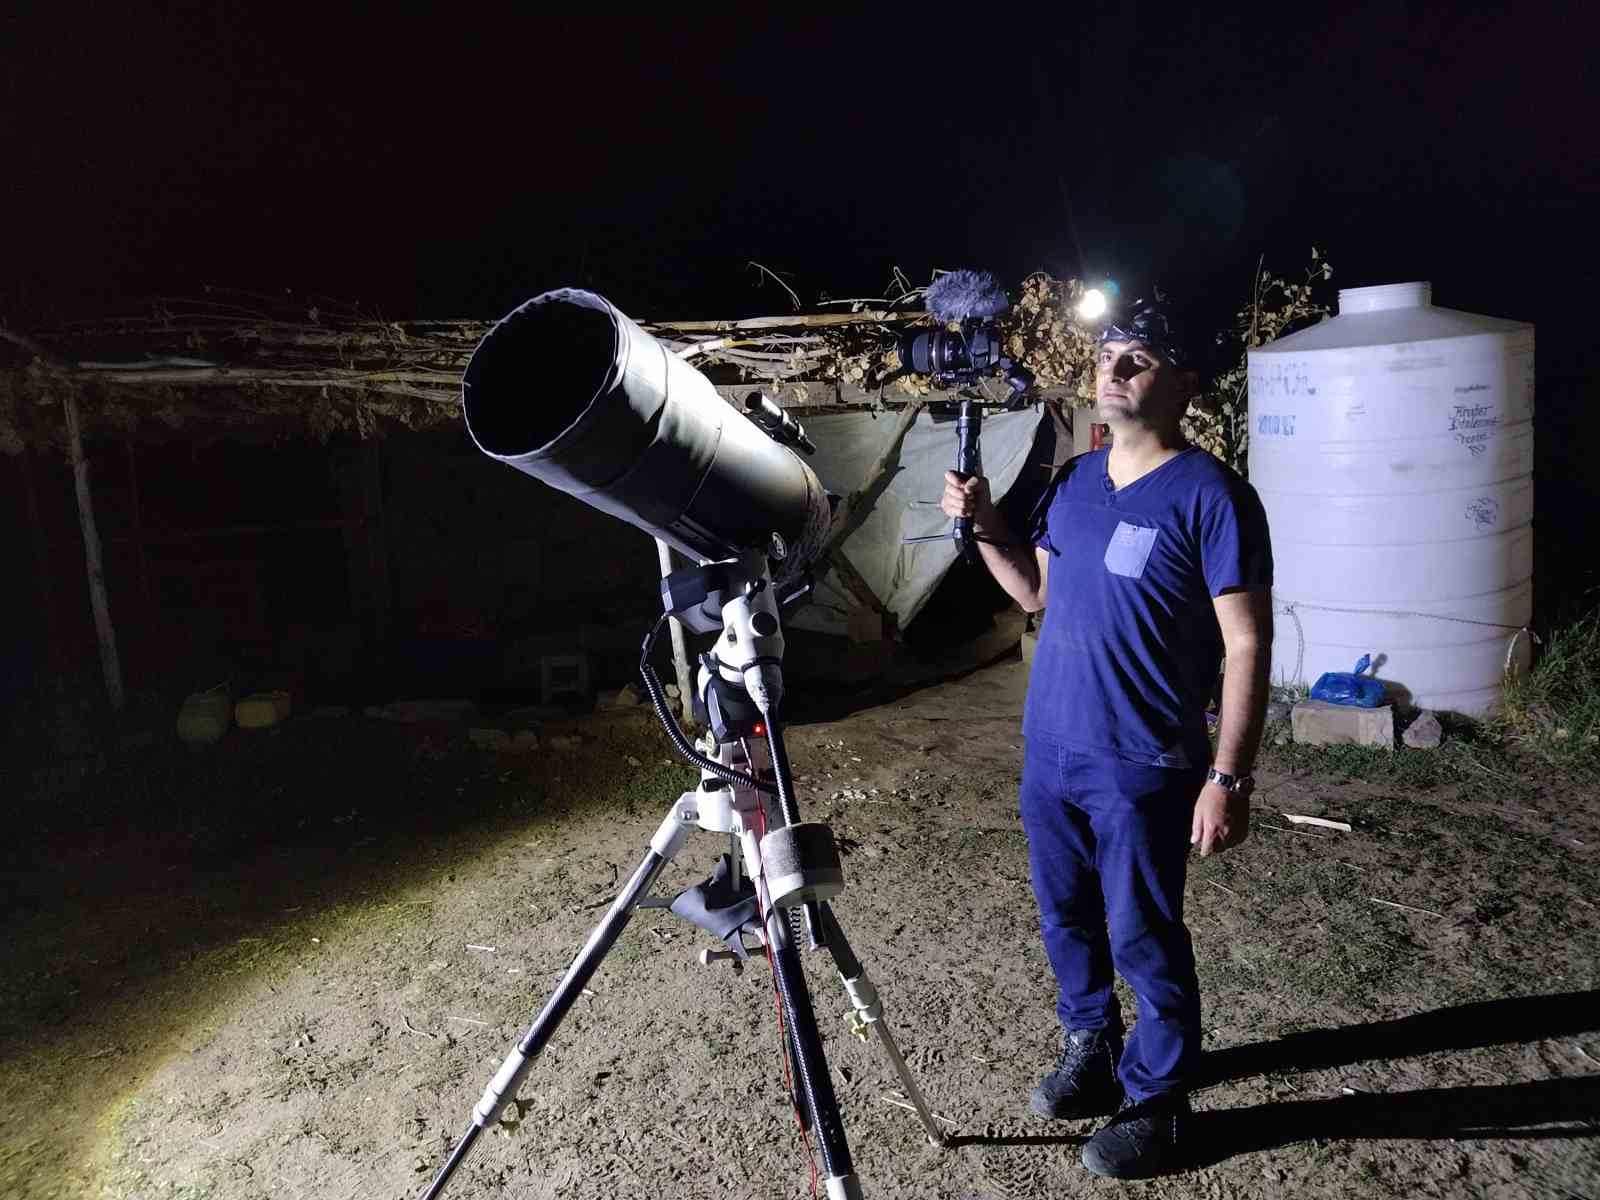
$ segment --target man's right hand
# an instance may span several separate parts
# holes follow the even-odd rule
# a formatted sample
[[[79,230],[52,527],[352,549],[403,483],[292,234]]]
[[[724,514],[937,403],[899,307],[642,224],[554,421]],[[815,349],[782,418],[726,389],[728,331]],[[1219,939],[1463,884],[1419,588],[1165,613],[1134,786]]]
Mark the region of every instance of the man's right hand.
[[[1000,585],[1025,611],[1038,612],[1044,607],[1047,576],[1044,551],[1017,540],[992,502],[988,478],[980,476],[963,479],[955,471],[947,471],[939,507],[951,518],[970,517],[972,533],[977,536],[979,552],[989,571]]]
[[[944,513],[952,518],[968,517],[973,519],[974,528],[980,528],[991,523],[995,511],[991,499],[988,479],[982,475],[969,477],[964,481],[955,471],[946,471],[945,484],[940,504]]]

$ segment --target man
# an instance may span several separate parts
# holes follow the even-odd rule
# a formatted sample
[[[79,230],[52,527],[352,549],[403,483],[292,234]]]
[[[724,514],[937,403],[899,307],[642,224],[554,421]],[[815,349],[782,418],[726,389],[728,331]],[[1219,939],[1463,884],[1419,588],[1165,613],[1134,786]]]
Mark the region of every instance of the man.
[[[1184,1084],[1200,1050],[1200,1009],[1192,946],[1182,918],[1186,863],[1191,846],[1206,856],[1240,843],[1248,835],[1250,775],[1264,723],[1271,635],[1271,554],[1264,512],[1251,486],[1210,455],[1183,442],[1179,423],[1197,384],[1166,312],[1152,303],[1104,331],[1096,373],[1098,417],[1111,428],[1111,446],[1070,460],[1037,506],[1030,538],[1017,538],[992,503],[986,479],[948,475],[941,507],[952,516],[971,516],[984,561],[1000,585],[1028,611],[1046,610],[1024,710],[1025,751],[1020,803],[1044,945],[1059,987],[1058,1014],[1066,1032],[1062,1057],[1029,1098],[1033,1111],[1050,1118],[1114,1115],[1083,1148],[1083,1164],[1100,1175],[1136,1178],[1178,1164],[1189,1110]],[[1138,1019],[1126,1041],[1113,984],[1113,967],[1138,998]],[[1217,745],[1212,753],[1205,712],[1226,654]]]

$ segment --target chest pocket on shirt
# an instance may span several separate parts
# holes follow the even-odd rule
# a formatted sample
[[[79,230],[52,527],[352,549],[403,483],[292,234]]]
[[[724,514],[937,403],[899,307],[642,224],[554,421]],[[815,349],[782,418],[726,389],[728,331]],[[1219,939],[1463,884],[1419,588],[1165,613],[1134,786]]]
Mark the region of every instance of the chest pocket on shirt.
[[[1108,571],[1116,575],[1137,579],[1141,578],[1157,537],[1157,529],[1138,526],[1125,522],[1119,522],[1104,552],[1104,563]]]

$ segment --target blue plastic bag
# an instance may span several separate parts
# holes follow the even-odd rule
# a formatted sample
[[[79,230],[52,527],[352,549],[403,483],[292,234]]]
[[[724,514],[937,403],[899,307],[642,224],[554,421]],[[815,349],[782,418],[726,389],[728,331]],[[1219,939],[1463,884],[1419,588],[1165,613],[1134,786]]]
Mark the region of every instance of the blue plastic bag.
[[[1386,694],[1383,682],[1363,674],[1371,665],[1371,655],[1363,655],[1351,673],[1325,672],[1310,689],[1310,698],[1329,703],[1370,708],[1382,705]]]

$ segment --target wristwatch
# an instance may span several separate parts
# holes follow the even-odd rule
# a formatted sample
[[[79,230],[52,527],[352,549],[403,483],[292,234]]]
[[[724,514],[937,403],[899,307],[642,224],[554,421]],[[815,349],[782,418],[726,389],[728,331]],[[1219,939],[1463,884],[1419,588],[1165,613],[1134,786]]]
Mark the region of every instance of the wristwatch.
[[[1238,795],[1248,796],[1255,786],[1254,774],[1233,775],[1218,771],[1214,766],[1208,768],[1206,775],[1207,781],[1216,783],[1231,793]]]

